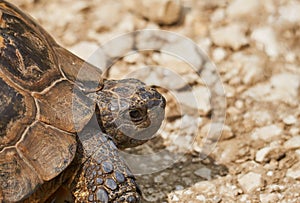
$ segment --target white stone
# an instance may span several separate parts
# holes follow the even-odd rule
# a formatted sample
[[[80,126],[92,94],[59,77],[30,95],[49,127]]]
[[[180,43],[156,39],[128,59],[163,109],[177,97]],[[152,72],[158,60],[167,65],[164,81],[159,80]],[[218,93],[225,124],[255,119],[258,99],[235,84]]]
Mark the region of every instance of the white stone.
[[[300,148],[300,136],[295,136],[291,138],[284,143],[284,147],[288,149],[295,149]]]
[[[268,84],[260,84],[260,83],[251,87],[246,91],[245,91],[244,95],[246,96],[253,97],[251,98],[255,100],[258,101],[266,100],[266,96],[268,96],[272,90],[271,86]]]
[[[248,89],[244,94],[244,95],[249,96],[258,101],[269,101],[273,102],[275,101],[279,101],[293,105],[297,105],[298,103],[298,92],[300,85],[300,76],[296,74],[288,73],[281,73],[272,76],[269,83],[258,84]]]
[[[177,152],[185,152],[191,149],[193,141],[193,137],[190,135],[178,135],[174,134],[174,136],[172,140],[172,146],[167,147],[168,150],[169,148],[171,152],[172,147],[177,147],[175,148]]]
[[[225,179],[225,180],[220,178],[220,179],[218,178],[219,181],[218,181],[220,184],[218,188],[218,192],[217,194],[221,195],[223,197],[227,196],[228,197],[232,197],[232,198],[236,196],[236,191],[241,189],[237,189],[237,186],[235,185],[231,185],[232,180]]]
[[[244,117],[244,118],[248,120],[252,120],[257,126],[270,125],[268,124],[272,123],[273,119],[272,115],[267,111],[260,110],[262,111],[251,111],[245,114]]]
[[[232,147],[238,145],[238,142],[234,141],[234,139],[233,138],[233,142],[228,142],[230,141],[225,142],[225,147],[222,147],[222,149],[218,155],[218,162],[222,163],[223,164],[230,164],[230,163],[235,161],[236,159],[236,157],[239,152],[239,148],[237,147]]]
[[[233,57],[234,62],[238,64],[241,64],[241,69],[239,73],[238,73],[241,78],[242,76],[242,79],[243,83],[248,84],[253,84],[258,81],[262,79],[263,75],[264,66],[262,63],[262,62],[261,58],[255,55],[251,55],[242,53],[234,53],[232,59]]]
[[[132,54],[125,56],[123,59],[125,62],[133,64],[137,62],[140,56],[139,54]]]
[[[233,135],[232,130],[230,126],[224,125],[224,123],[220,123],[217,122],[213,123],[208,123],[201,128],[200,133],[202,135],[211,141],[216,142],[214,141],[222,140],[226,140],[231,138],[235,135]]]
[[[163,53],[153,53],[153,57],[152,59],[158,64],[163,64],[164,67],[166,67],[166,71],[164,73],[167,77],[167,73],[168,73],[172,72],[172,74],[174,74],[173,71],[174,72],[179,75],[184,75],[193,72],[193,67],[183,61],[175,56]]]
[[[183,194],[188,195],[192,195],[193,193],[194,192],[190,189],[186,189],[188,190],[183,191]]]
[[[297,57],[295,53],[293,52],[287,52],[285,55],[285,59],[287,62],[294,63]]]
[[[283,117],[283,122],[288,125],[291,125],[296,123],[297,121],[297,120],[294,115],[290,115],[288,116],[284,118]]]
[[[180,185],[176,185],[175,188],[177,190],[183,190],[184,188],[184,186]]]
[[[237,100],[235,103],[235,107],[239,109],[242,109],[244,106],[244,102],[240,100]]]
[[[234,133],[232,131],[231,127],[227,125],[223,125],[223,128],[221,134],[220,140],[226,140],[230,139],[234,137]],[[215,125],[212,126],[215,127]]]
[[[271,203],[276,202],[280,199],[279,198],[278,194],[274,193],[270,193],[272,194],[260,194],[259,196],[261,203]]]
[[[211,180],[211,170],[205,167],[203,168],[201,168],[195,171],[194,174],[198,176],[207,180]]]
[[[282,140],[276,140],[272,141],[269,145],[271,145],[269,146],[275,149],[280,149],[278,148],[282,147]],[[278,152],[282,150],[276,150]]]
[[[150,0],[152,1],[146,0],[127,0],[129,1],[124,1],[125,5],[128,8],[148,19],[154,22],[161,24],[170,24],[175,23],[180,19],[182,10],[182,6],[180,1],[178,0]]]
[[[296,1],[292,1],[294,2],[290,3],[287,5],[279,8],[279,13],[281,18],[288,21],[292,23],[299,23],[300,21],[300,3]]]
[[[212,13],[211,18],[210,18],[212,22],[218,22],[224,19],[225,15],[225,13],[224,9],[218,9]]]
[[[262,49],[271,57],[277,57],[279,54],[280,47],[274,31],[272,28],[273,27],[263,27],[255,29],[254,29],[251,35],[251,38],[256,42],[260,49]]]
[[[262,74],[259,73],[262,73],[262,69],[260,69],[260,67],[254,65],[254,66],[250,67],[252,68],[247,69],[247,71],[244,69],[243,68],[244,75],[243,79],[242,79],[245,84],[253,83],[260,79],[260,78]]]
[[[242,188],[245,193],[250,193],[258,189],[263,186],[263,183],[261,174],[256,173],[252,172],[250,172],[246,174],[239,178],[238,177],[238,182]]]
[[[190,130],[198,130],[197,125],[200,125],[201,121],[202,123],[201,117],[199,120],[197,116],[195,117],[187,115],[183,115],[181,119],[180,126],[180,128],[184,130],[187,134],[191,134]]]
[[[124,15],[122,12],[122,4],[119,3],[121,2],[116,1],[112,1],[108,4],[102,4],[101,6],[96,9],[91,10],[94,20],[90,20],[90,26],[97,30],[104,30],[109,29],[117,25],[121,20]],[[112,18],[112,14],[117,14],[119,15],[114,15]]]
[[[252,139],[258,140],[256,139],[261,139],[265,141],[270,141],[274,139],[279,137],[280,136],[282,132],[282,128],[276,125],[268,125],[270,126],[266,126],[259,128],[255,129],[255,131],[251,134]]]
[[[244,194],[240,195],[239,201],[241,202],[245,202],[249,201],[249,195],[247,194]]]
[[[242,0],[235,0],[231,2],[227,8],[227,14],[231,17],[235,17],[237,18],[243,16],[248,16],[255,15],[260,5],[260,0],[246,0],[248,1]]]
[[[276,192],[274,191],[279,192],[280,192],[286,189],[286,186],[277,184],[270,184],[272,185],[268,185],[267,188],[270,189],[271,192]]]
[[[257,162],[261,162],[265,161],[265,160],[267,156],[273,149],[272,147],[265,147],[257,151],[255,159]]]
[[[291,127],[291,130],[290,128],[289,133],[293,136],[295,136],[299,134],[300,133],[300,129],[296,127]]]
[[[203,194],[211,193],[215,193],[216,191],[216,187],[212,182],[208,181],[203,181],[196,183],[194,186],[194,187],[196,191],[200,191]]]
[[[116,58],[123,57],[129,54],[133,53],[134,36],[132,35],[121,35],[118,37],[116,37],[103,44],[102,48],[104,52],[108,56],[112,58]]]
[[[296,150],[295,152],[299,159],[300,161],[300,149]]]
[[[215,49],[214,49],[212,54],[213,56],[214,61],[219,62],[223,60],[227,55],[227,54],[226,50],[220,47]]]
[[[191,92],[183,91],[185,92],[175,92],[175,94],[174,94],[177,99],[181,105],[184,105],[188,106],[193,109],[198,109],[198,106],[197,101],[195,95]]]
[[[294,100],[297,98],[300,85],[300,76],[296,74],[288,73],[283,73],[279,74],[272,76],[271,81],[271,85],[274,89],[269,99],[272,99],[284,101],[289,101]]]
[[[200,38],[197,42],[198,46],[201,47],[202,50],[207,53],[209,52],[212,45],[212,42],[210,38],[208,37],[202,37],[204,38]]]
[[[196,199],[200,201],[204,201],[205,202],[206,201],[206,197],[203,195],[198,195],[197,194]]]
[[[139,70],[134,71],[130,73],[130,77],[137,78],[138,78],[149,85],[150,84],[156,85],[164,88],[168,90],[172,95],[176,97],[176,89],[179,89],[183,87],[188,84],[186,80],[186,79],[176,72],[167,68],[159,66],[151,67],[153,66],[145,66],[144,64],[140,65],[141,64],[137,63],[137,67]],[[129,63],[134,63],[134,61],[138,61],[140,56],[136,54],[132,54],[134,55],[128,55],[130,56],[124,58],[124,62],[125,61]],[[174,102],[178,102],[177,98],[173,98],[177,101]],[[176,64],[179,65],[180,67],[180,64]]]
[[[231,49],[237,50],[241,47],[247,44],[248,44],[248,39],[246,36],[246,31],[247,31],[246,27],[240,24],[234,23],[233,23],[224,27],[216,28],[218,29],[213,29],[211,32],[211,36],[213,43],[217,45],[217,46],[228,47],[233,48]]]
[[[210,98],[210,94],[207,88],[203,87],[196,87],[198,88],[193,88],[193,90],[192,91],[174,92],[174,94],[178,100],[178,102],[182,105],[184,105],[192,109],[201,111],[203,114],[207,114],[211,109]]]
[[[129,15],[130,16],[125,16],[122,20],[120,24],[118,25],[118,29],[123,32],[129,32],[134,31],[135,28],[134,19],[133,17]]]
[[[179,198],[176,194],[172,193],[173,194],[168,195],[169,200],[171,201],[175,201],[176,202],[180,200]]]
[[[297,163],[293,166],[287,170],[286,176],[289,177],[293,178],[294,179],[300,180],[300,162]]]
[[[163,45],[163,47],[161,47],[161,50],[168,52],[177,57],[182,61],[183,60],[194,68],[194,70],[199,68],[203,66],[204,57],[203,56],[202,50],[199,50],[199,47],[194,43],[193,43],[186,38],[174,34],[166,33],[164,38],[164,33],[159,34],[161,33],[158,32],[159,35],[158,38],[163,37],[161,41]],[[160,40],[153,38],[149,41],[154,40],[156,43]],[[154,37],[156,36],[151,36]]]

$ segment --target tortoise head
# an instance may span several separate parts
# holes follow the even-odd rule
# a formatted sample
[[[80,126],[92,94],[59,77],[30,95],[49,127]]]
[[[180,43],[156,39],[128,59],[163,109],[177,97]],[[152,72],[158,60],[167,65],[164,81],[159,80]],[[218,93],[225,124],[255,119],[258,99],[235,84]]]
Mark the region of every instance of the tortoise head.
[[[97,103],[98,108],[97,115],[98,122],[102,128],[103,131],[111,136],[116,144],[120,148],[133,147],[145,142],[151,138],[159,128],[164,118],[164,111],[166,102],[163,96],[154,88],[146,85],[142,82],[136,79],[124,79],[122,80],[105,80],[103,88],[98,92]]]

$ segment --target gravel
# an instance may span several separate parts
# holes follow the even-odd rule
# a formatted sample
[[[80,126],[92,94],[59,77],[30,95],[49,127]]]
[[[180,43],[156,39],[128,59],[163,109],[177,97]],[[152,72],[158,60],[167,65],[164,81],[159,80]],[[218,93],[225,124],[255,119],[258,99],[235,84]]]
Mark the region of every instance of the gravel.
[[[144,202],[296,202],[300,202],[300,122],[300,90],[300,28],[300,4],[298,0],[284,1],[270,0],[266,1],[254,0],[249,1],[235,0],[200,1],[196,0],[136,0],[120,1],[98,0],[85,1],[81,0],[25,1],[11,0],[36,18],[59,43],[94,64],[104,68],[102,56],[90,57],[100,44],[106,44],[108,40],[134,30],[147,29],[162,29],[180,34],[193,40],[208,56],[216,65],[217,71],[213,70],[202,53],[194,54],[193,47],[181,50],[184,40],[174,41],[168,37],[166,43],[156,39],[152,34],[126,40],[116,46],[106,46],[105,53],[112,57],[123,53],[132,48],[133,43],[139,47],[154,45],[168,49],[172,48],[192,61],[198,67],[205,67],[200,78],[190,66],[179,58],[173,57],[165,53],[148,51],[143,53],[129,55],[115,63],[107,73],[108,77],[117,78],[128,76],[135,76],[151,84],[158,81],[162,87],[161,91],[167,98],[167,118],[157,137],[146,144],[133,150],[137,154],[152,154],[164,150],[165,154],[159,160],[162,165],[166,159],[172,159],[174,154],[181,153],[178,159],[174,160],[160,171],[148,174],[137,175],[137,180],[143,192]],[[223,108],[226,112],[225,126],[220,125],[223,112],[218,111]],[[226,103],[215,98],[220,95],[225,88]],[[220,75],[222,86],[216,83],[218,78],[216,72]],[[176,94],[180,95],[181,103],[176,100]],[[202,80],[204,76],[209,76],[209,80]],[[148,67],[168,67],[164,69]]]

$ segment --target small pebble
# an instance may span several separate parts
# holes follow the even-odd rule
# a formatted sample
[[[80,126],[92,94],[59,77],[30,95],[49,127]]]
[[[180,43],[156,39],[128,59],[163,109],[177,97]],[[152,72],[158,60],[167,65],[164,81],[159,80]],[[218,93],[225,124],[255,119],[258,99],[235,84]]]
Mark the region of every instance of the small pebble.
[[[257,43],[258,48],[262,49],[271,57],[277,57],[279,54],[280,47],[274,31],[272,27],[262,27],[260,28],[254,29],[251,35],[251,38],[258,43],[258,45]]]
[[[271,147],[265,147],[261,149],[256,152],[256,156],[255,159],[257,162],[261,162],[266,161],[267,155],[271,152],[273,148]]]
[[[206,201],[206,197],[203,195],[197,195],[196,198],[197,200],[205,202]]]
[[[248,44],[248,40],[246,36],[246,31],[245,27],[239,24],[235,24],[233,23],[227,26],[218,28],[211,31],[211,36],[213,43],[219,46],[233,48],[231,49],[237,50],[243,46],[247,44]]]
[[[219,47],[219,48],[214,49],[213,52],[213,57],[214,61],[219,62],[223,60],[227,55],[226,51],[225,50],[225,49]]]
[[[288,125],[291,125],[296,123],[297,119],[296,120],[295,116],[291,115],[288,116],[283,119],[283,122]]]
[[[269,141],[273,140],[277,138],[281,135],[283,129],[276,125],[268,125],[270,126],[266,126],[259,128],[258,128],[252,133],[251,137],[256,140],[257,139],[261,139],[265,141]]]
[[[250,193],[258,189],[263,186],[263,182],[261,174],[256,173],[252,172],[250,172],[246,174],[239,178],[238,177],[238,182],[241,186],[244,192],[246,193]]]
[[[292,2],[285,6],[279,8],[279,13],[281,18],[288,21],[292,23],[299,23],[300,21],[300,12],[299,14],[300,7],[300,3],[297,1]]]
[[[272,194],[260,194],[259,196],[261,203],[271,203],[276,202],[280,199],[279,198],[278,194],[274,193],[270,193]]]
[[[228,15],[231,17],[238,18],[244,16],[249,17],[247,16],[255,15],[255,14],[259,8],[261,2],[259,1],[261,0],[252,0],[248,1],[240,0],[234,0],[233,2],[232,0],[226,10]]]
[[[207,168],[201,168],[197,170],[193,173],[196,174],[198,176],[207,180],[211,180],[211,170]]]
[[[152,1],[146,0],[127,0],[125,4],[128,8],[132,10],[146,18],[154,22],[161,24],[171,24],[175,23],[179,21],[181,16],[182,8],[181,2],[177,0],[150,0]]]
[[[293,166],[287,170],[286,176],[292,178],[296,180],[300,180],[300,162],[297,163]]]
[[[284,143],[284,147],[287,149],[295,149],[300,148],[300,136],[295,136],[291,138]]]

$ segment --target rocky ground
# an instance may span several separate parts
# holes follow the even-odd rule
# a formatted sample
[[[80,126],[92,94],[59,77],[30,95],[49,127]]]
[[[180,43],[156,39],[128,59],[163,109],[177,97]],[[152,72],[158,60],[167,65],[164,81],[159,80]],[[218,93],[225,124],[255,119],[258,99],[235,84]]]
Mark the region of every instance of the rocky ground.
[[[299,105],[300,95],[300,2],[296,0],[204,0],[200,1],[194,0],[131,0],[125,1],[91,0],[87,1],[81,0],[10,0],[33,16],[59,43],[83,58],[97,65],[100,59],[91,56],[100,45],[122,34],[141,29],[161,29],[171,31],[189,38],[203,50],[216,65],[218,71],[196,71],[179,57],[153,51],[132,54],[116,62],[106,73],[108,77],[119,78],[130,76],[138,77],[149,83],[159,84],[168,101],[167,117],[158,136],[147,144],[126,152],[150,157],[155,166],[136,159],[138,166],[145,164],[147,170],[139,171],[141,167],[131,166],[136,173],[144,196],[144,202],[185,202],[189,203],[204,202],[300,202],[300,109]],[[224,89],[214,89],[215,85],[210,85],[209,78],[218,79],[218,73]],[[119,51],[122,47],[106,51],[112,54]],[[202,63],[201,70],[207,65],[212,68],[211,63]],[[199,52],[201,60],[208,60]],[[218,140],[221,125],[223,130]],[[174,45],[179,42],[166,41]],[[222,122],[226,112],[226,118],[223,126]],[[226,100],[222,100],[223,92]],[[180,43],[176,50],[180,50]]]

